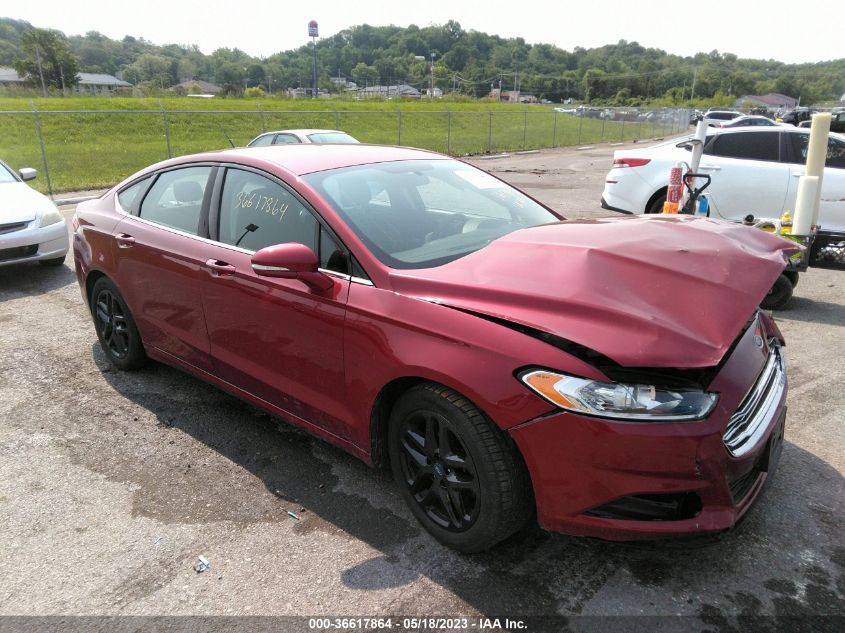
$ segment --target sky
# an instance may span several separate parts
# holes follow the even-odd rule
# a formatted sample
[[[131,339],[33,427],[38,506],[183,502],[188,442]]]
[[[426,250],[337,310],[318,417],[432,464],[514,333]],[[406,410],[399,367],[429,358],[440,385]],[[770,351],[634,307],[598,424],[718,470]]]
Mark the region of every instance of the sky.
[[[568,2],[549,0],[476,1],[472,0],[315,0],[305,1],[227,0],[223,1],[149,0],[133,4],[98,0],[42,0],[26,3],[7,3],[0,15],[30,22],[37,27],[59,29],[69,36],[95,30],[117,40],[128,34],[160,44],[196,44],[205,54],[222,47],[237,48],[260,58],[308,43],[307,23],[313,19],[319,22],[320,36],[327,37],[353,25],[395,26],[442,24],[451,19],[458,21],[465,30],[474,30],[506,37],[523,37],[529,44],[548,43],[570,51],[577,46],[588,48],[615,43],[622,38],[682,56],[715,50],[737,54],[741,58],[773,59],[787,63],[816,62],[845,57],[845,46],[837,4],[828,0],[745,2],[722,0],[691,1],[643,0],[576,0]]]

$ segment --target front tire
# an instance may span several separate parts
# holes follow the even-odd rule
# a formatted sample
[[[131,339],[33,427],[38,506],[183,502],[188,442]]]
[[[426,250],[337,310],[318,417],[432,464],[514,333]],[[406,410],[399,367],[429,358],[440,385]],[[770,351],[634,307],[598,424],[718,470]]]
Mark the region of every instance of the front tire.
[[[121,294],[113,282],[104,276],[95,282],[91,294],[91,310],[97,335],[104,353],[113,365],[122,370],[132,370],[142,367],[147,359],[141,339],[133,318]]]
[[[392,471],[404,499],[417,519],[437,540],[451,548],[467,553],[485,550],[521,529],[534,514],[533,496],[526,467],[508,437],[463,396],[441,385],[426,382],[407,391],[395,405],[390,417],[389,450]]]
[[[43,260],[39,260],[39,264],[43,266],[47,266],[51,267],[60,266],[64,264],[65,258],[63,255],[62,257],[50,259]]]

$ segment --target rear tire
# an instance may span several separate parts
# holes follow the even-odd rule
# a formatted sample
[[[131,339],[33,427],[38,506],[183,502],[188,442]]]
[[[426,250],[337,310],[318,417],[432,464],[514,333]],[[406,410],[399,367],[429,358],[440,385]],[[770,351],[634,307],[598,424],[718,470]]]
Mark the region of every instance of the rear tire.
[[[389,451],[392,471],[404,499],[417,519],[437,540],[451,548],[467,553],[485,550],[521,529],[534,516],[534,502],[529,476],[520,456],[508,437],[463,396],[441,385],[426,382],[411,389],[400,398],[390,414]]]
[[[114,283],[106,277],[102,277],[95,282],[92,290],[90,304],[96,332],[104,353],[114,366],[122,370],[132,370],[142,367],[146,361],[146,356],[141,338],[131,314],[122,296]]]
[[[785,274],[781,274],[777,279],[768,293],[761,302],[761,307],[765,309],[779,309],[785,306],[793,294],[793,284]]]
[[[666,194],[658,196],[646,210],[646,214],[662,214],[664,204],[666,200]]]

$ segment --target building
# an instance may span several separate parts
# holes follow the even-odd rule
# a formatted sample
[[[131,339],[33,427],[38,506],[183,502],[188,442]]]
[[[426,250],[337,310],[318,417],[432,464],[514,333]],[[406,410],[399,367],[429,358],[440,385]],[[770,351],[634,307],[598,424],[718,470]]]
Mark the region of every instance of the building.
[[[488,97],[502,102],[521,103],[538,103],[537,97],[531,94],[518,91],[501,90],[497,88],[492,88],[488,96]]]
[[[222,91],[221,87],[206,81],[198,79],[192,79],[181,82],[172,88],[180,88],[184,89],[186,93],[217,95]]]
[[[109,93],[118,88],[131,88],[132,84],[107,74],[93,73],[80,73],[77,75],[78,83],[74,88],[75,92],[97,94]],[[7,86],[17,86],[21,87],[33,84],[18,74],[14,68],[6,67],[0,67],[0,85]]]
[[[735,107],[744,108],[762,107],[771,110],[775,110],[779,109],[786,110],[791,110],[797,106],[798,100],[789,96],[777,93],[771,93],[764,95],[748,95],[738,98],[735,103]]]
[[[369,86],[358,90],[358,96],[361,98],[371,98],[378,97],[390,99],[395,98],[420,98],[421,94],[419,90],[407,84],[395,84],[397,85],[377,86]]]

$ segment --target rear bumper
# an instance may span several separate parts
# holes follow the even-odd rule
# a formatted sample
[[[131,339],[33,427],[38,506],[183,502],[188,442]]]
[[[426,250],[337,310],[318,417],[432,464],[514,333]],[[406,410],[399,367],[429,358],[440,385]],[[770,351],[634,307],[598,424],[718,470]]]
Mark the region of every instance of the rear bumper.
[[[755,405],[758,414],[749,428],[747,444],[731,453],[726,444],[727,430],[739,411],[746,410],[765,374],[766,361],[754,341],[762,333],[759,325],[750,328],[739,342],[731,358],[709,387],[721,395],[718,405],[707,419],[686,423],[641,423],[592,418],[565,412],[553,413],[509,430],[522,454],[532,478],[540,525],[549,530],[613,540],[636,540],[719,532],[732,528],[748,511],[777,467],[785,423],[787,386],[784,372],[766,400]]]
[[[0,235],[0,266],[10,265],[41,260],[57,259],[66,255],[69,248],[67,225],[64,220],[43,228],[35,227],[37,221],[33,220],[27,227],[20,230]]]

